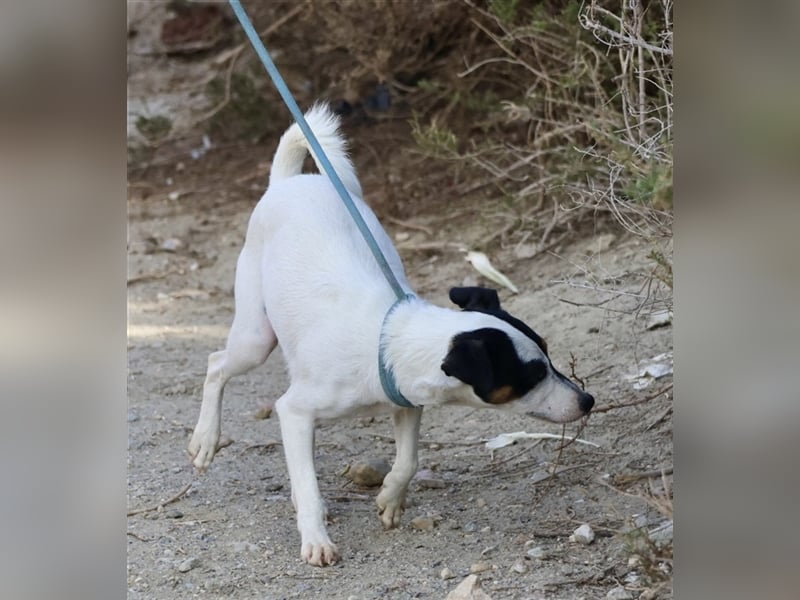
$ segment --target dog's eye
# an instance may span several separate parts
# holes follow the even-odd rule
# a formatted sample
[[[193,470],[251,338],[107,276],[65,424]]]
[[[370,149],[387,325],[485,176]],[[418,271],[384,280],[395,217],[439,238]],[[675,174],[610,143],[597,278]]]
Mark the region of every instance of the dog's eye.
[[[532,388],[542,381],[547,375],[547,366],[544,361],[534,360],[527,363],[525,367],[525,372],[526,384]]]

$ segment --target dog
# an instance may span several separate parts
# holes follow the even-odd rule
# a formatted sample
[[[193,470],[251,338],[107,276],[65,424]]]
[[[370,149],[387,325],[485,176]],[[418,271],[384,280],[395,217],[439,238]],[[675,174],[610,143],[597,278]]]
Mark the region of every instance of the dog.
[[[308,152],[319,165],[297,123],[281,136],[271,167],[269,187],[253,211],[235,271],[235,314],[224,350],[210,354],[199,417],[187,450],[195,468],[204,473],[219,447],[223,388],[228,380],[263,363],[280,342],[291,378],[288,390],[273,404],[279,420],[304,561],[317,566],[333,565],[340,557],[326,530],[326,513],[317,480],[314,459],[315,424],[349,416],[392,414],[397,456],[375,501],[384,528],[398,527],[409,483],[417,469],[418,434],[423,407],[452,404],[509,411],[559,423],[577,420],[590,412],[595,398],[557,371],[549,359],[547,344],[531,328],[502,309],[496,290],[476,287],[453,287],[449,297],[461,310],[439,307],[414,295],[394,245],[366,203],[336,118],[326,105],[315,105],[305,117],[407,296],[399,302],[327,175],[301,173]]]

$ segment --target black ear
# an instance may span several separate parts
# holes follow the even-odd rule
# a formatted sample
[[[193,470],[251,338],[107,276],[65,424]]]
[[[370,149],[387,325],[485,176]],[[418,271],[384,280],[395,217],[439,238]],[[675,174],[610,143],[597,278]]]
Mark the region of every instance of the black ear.
[[[497,291],[493,289],[480,287],[455,287],[450,289],[449,296],[450,300],[464,310],[482,311],[491,310],[498,310],[501,308]]]
[[[483,399],[487,400],[493,387],[493,371],[491,361],[483,341],[479,339],[457,336],[442,364],[441,368],[446,375],[455,377],[467,384],[472,386],[476,394]]]

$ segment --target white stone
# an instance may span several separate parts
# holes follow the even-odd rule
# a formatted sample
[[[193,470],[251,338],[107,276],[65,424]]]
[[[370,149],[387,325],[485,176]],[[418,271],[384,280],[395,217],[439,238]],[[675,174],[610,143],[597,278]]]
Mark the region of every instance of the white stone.
[[[585,545],[591,544],[595,538],[595,533],[589,524],[584,523],[577,528],[570,537],[570,541],[579,543]]]

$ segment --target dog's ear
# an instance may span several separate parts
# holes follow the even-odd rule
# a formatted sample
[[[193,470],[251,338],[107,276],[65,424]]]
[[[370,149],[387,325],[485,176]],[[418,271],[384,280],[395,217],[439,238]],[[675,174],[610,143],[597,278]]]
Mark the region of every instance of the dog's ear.
[[[501,308],[497,291],[493,289],[480,287],[452,287],[449,293],[450,300],[464,310],[475,310],[479,311],[494,310],[498,310]]]
[[[454,377],[471,386],[478,396],[487,401],[493,386],[493,371],[491,361],[483,340],[458,336],[454,340],[452,345],[441,366],[442,371],[447,375]]]

